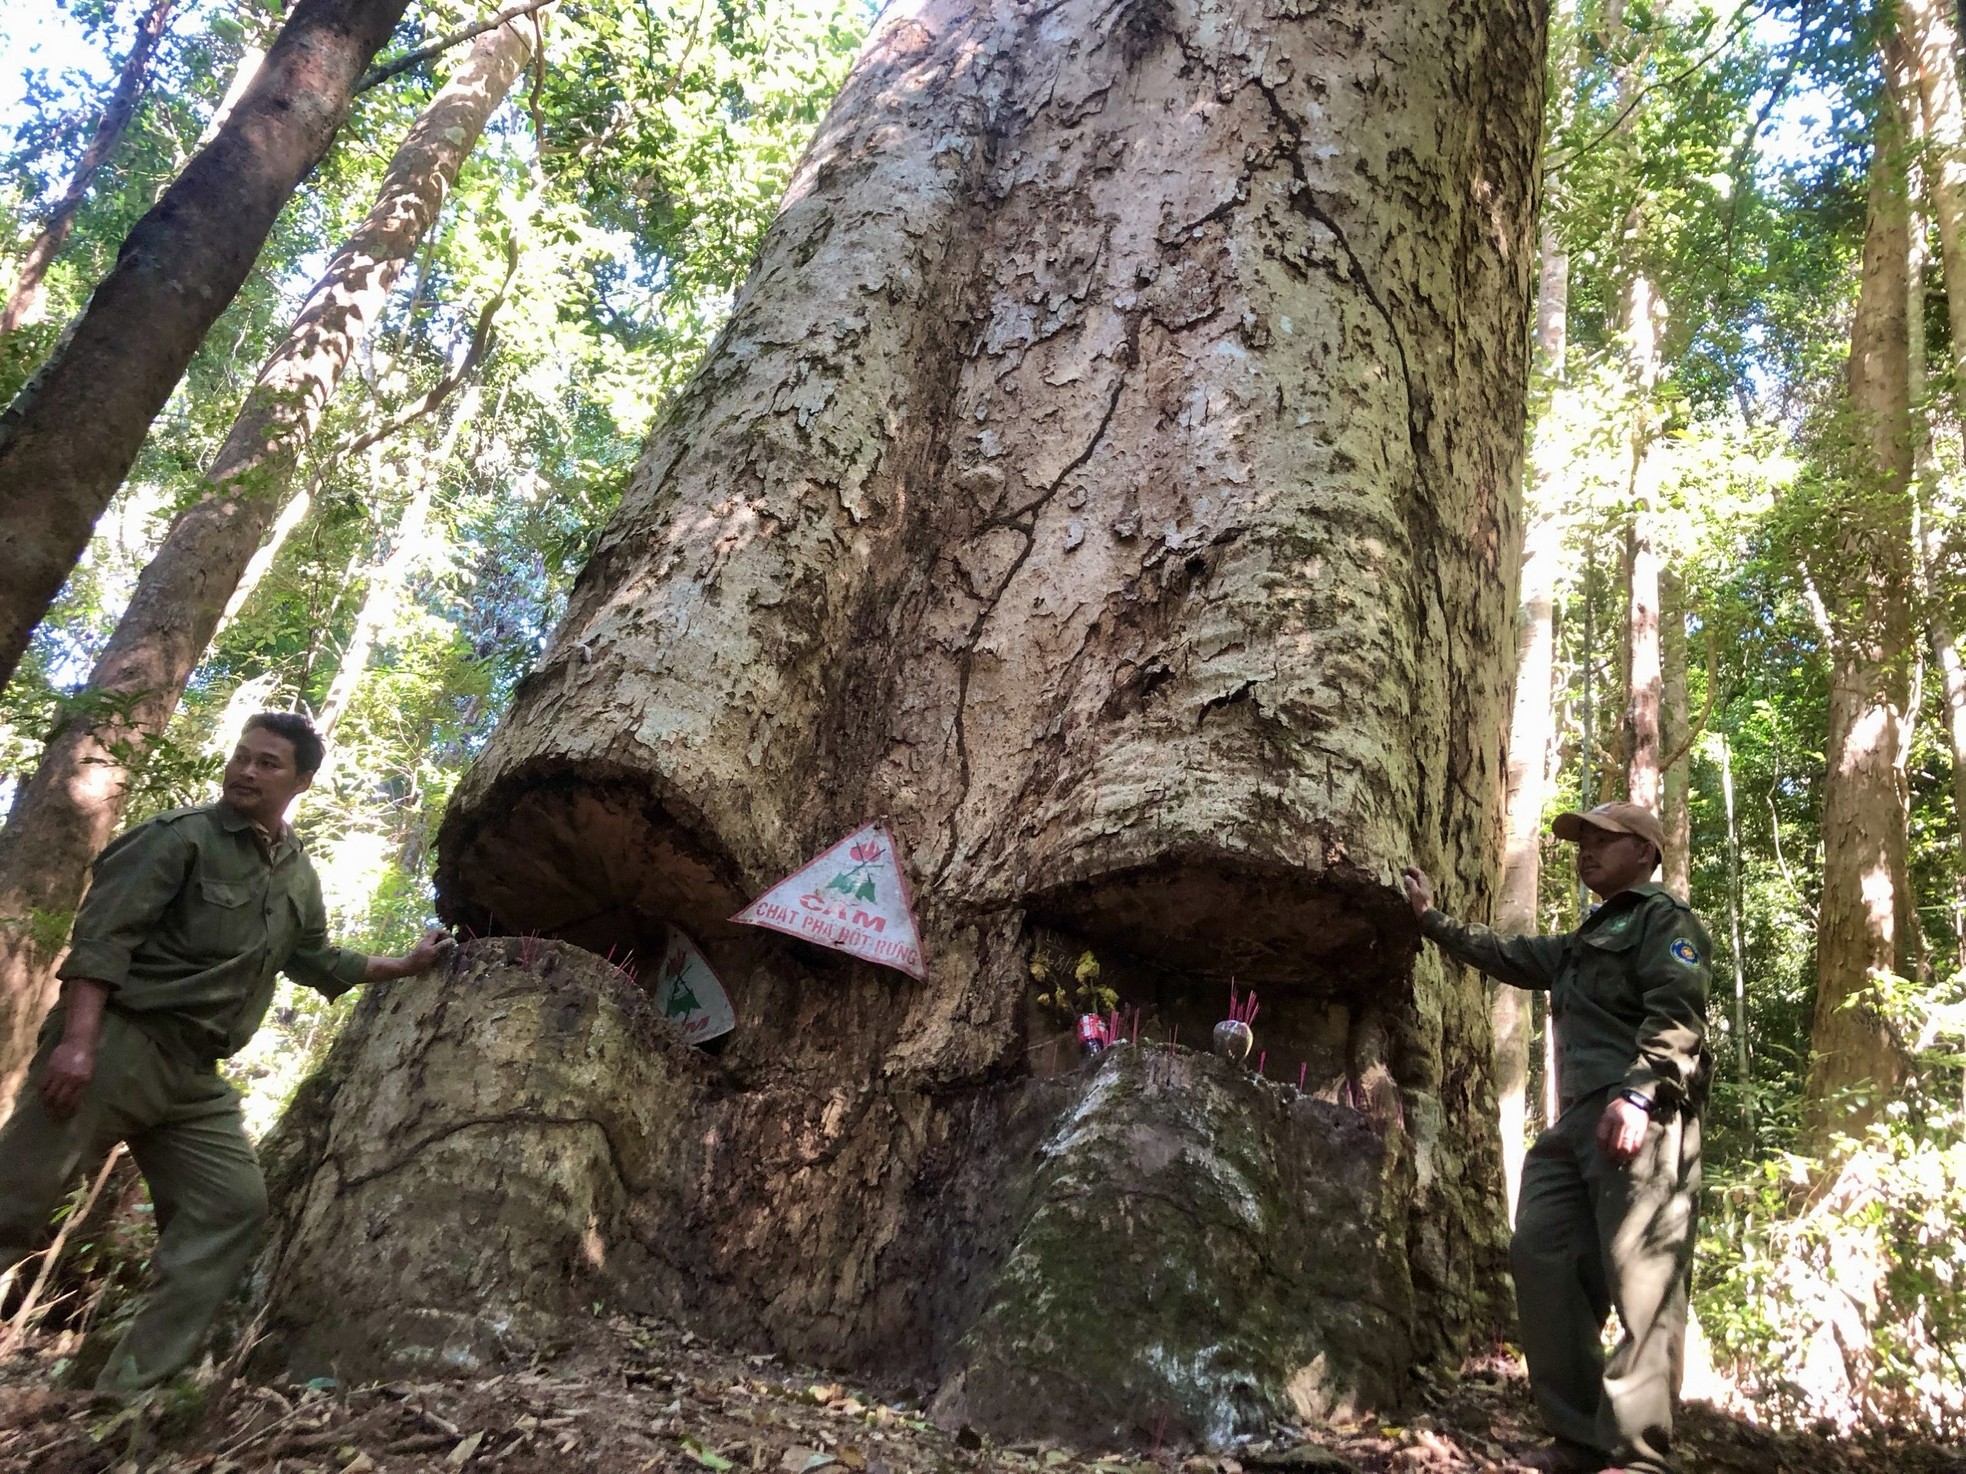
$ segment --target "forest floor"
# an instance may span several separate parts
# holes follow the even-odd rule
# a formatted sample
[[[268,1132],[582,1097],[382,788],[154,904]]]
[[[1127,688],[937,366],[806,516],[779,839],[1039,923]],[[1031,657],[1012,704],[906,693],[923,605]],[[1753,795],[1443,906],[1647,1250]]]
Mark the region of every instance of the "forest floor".
[[[865,1388],[770,1357],[724,1351],[663,1323],[618,1317],[596,1322],[580,1346],[523,1370],[475,1380],[306,1388],[208,1380],[124,1409],[52,1385],[33,1350],[0,1368],[0,1472],[26,1474],[555,1474],[572,1469],[611,1474],[962,1474],[989,1469],[1034,1474],[1240,1474],[1283,1469],[1305,1474],[1504,1474],[1539,1441],[1525,1383],[1509,1358],[1476,1363],[1450,1385],[1437,1385],[1396,1425],[1378,1421],[1275,1431],[1224,1456],[1164,1448],[1078,1449],[1038,1443],[998,1445],[966,1428],[948,1432],[930,1424],[917,1398]],[[1686,1474],[1966,1474],[1966,1451],[1881,1432],[1848,1439],[1772,1432],[1695,1402],[1684,1412],[1682,1444]]]

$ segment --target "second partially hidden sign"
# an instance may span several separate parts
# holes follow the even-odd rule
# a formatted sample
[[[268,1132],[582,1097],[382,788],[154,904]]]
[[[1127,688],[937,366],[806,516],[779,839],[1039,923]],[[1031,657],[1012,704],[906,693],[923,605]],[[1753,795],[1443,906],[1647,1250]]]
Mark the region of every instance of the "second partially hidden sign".
[[[872,823],[849,835],[737,913],[732,921],[772,929],[923,978],[925,974],[919,935],[897,845],[885,824]]]
[[[719,979],[695,943],[678,928],[671,926],[659,971],[655,995],[663,1015],[677,1023],[688,1043],[698,1046],[732,1031],[735,1026],[734,1012]]]

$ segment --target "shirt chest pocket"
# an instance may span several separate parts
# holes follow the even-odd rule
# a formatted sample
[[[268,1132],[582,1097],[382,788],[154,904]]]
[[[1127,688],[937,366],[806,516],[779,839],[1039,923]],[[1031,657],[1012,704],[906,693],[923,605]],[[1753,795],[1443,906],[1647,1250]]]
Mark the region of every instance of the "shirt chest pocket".
[[[197,885],[198,907],[192,921],[193,941],[202,953],[218,959],[236,957],[259,947],[265,938],[266,923],[263,887],[247,882],[200,880]]]
[[[1635,981],[1636,947],[1640,939],[1641,926],[1636,922],[1627,920],[1602,927],[1580,936],[1577,960],[1577,982],[1581,992],[1601,1008],[1618,1015],[1642,1014],[1643,1007]]]

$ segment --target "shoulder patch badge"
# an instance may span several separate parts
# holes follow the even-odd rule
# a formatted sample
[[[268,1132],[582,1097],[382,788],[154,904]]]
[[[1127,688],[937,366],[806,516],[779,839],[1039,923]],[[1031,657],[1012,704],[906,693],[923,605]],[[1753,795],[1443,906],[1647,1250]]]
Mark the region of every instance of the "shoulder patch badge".
[[[1699,952],[1690,941],[1683,938],[1673,941],[1668,950],[1675,959],[1689,967],[1698,965],[1701,961]]]

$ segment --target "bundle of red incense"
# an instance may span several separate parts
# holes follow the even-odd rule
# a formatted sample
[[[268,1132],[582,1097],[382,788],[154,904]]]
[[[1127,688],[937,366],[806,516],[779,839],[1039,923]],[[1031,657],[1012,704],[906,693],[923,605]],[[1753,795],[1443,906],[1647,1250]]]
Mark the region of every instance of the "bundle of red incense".
[[[1238,990],[1232,978],[1230,990],[1230,1004],[1228,1017],[1230,1021],[1252,1026],[1260,1007],[1257,995],[1253,989],[1245,996],[1238,998]]]

